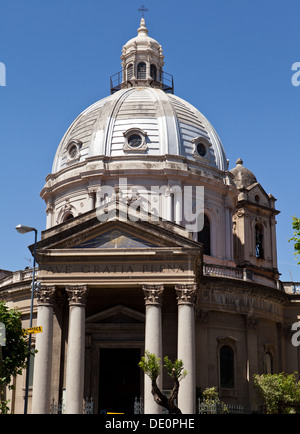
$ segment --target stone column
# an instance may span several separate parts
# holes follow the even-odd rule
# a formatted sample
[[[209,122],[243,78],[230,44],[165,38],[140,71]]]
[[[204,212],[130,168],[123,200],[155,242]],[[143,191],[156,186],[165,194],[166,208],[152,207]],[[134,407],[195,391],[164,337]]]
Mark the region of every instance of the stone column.
[[[50,403],[52,360],[53,330],[53,303],[55,290],[55,286],[42,286],[37,292],[38,313],[37,316],[37,326],[42,326],[42,333],[36,333],[36,347],[37,352],[35,356],[34,363],[33,396],[32,401],[32,414],[50,414]]]
[[[162,332],[161,309],[161,302],[163,290],[164,289],[163,285],[145,285],[143,287],[145,298],[146,311],[145,328],[145,350],[155,354],[157,357],[162,358]],[[155,403],[152,393],[151,381],[149,377],[145,374],[144,385],[144,414],[157,414],[161,413],[162,407]],[[162,373],[157,380],[158,387],[162,388]]]
[[[69,319],[68,342],[67,362],[66,381],[66,414],[82,414],[83,410],[84,376],[85,344],[85,306],[87,287],[85,286],[67,286],[66,288],[69,298]]]
[[[195,363],[195,316],[194,311],[196,296],[196,290],[197,286],[194,284],[186,284],[182,285],[176,285],[175,288],[177,294],[178,308],[178,353],[177,357],[183,361],[184,369],[187,370],[187,375],[180,383],[178,398],[178,406],[181,410],[183,414],[194,414],[196,411],[196,386]]]

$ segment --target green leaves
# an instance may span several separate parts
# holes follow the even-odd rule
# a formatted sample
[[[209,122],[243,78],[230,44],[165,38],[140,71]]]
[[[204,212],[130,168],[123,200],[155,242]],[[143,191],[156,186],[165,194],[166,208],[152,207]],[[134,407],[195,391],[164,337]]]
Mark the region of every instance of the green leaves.
[[[143,369],[145,373],[149,376],[151,380],[156,380],[160,373],[161,367],[161,359],[154,354],[149,352],[150,351],[145,351],[145,355],[142,358],[138,365],[139,367]],[[168,374],[173,378],[175,377],[179,381],[187,375],[187,371],[183,369],[183,364],[182,360],[176,359],[174,363],[166,356],[164,359],[164,363],[163,367],[167,369]]]
[[[161,367],[160,362],[161,359],[155,356],[156,355],[149,352],[150,351],[145,351],[145,355],[141,358],[141,360],[138,365],[138,366],[144,370],[145,374],[149,376],[152,381],[157,379],[158,375],[159,377]]]
[[[179,382],[183,378],[187,375],[187,371],[183,369],[183,364],[182,360],[180,360],[176,359],[174,363],[166,356],[164,359],[165,365],[164,363],[164,367],[167,369],[168,374],[173,378],[177,378]]]
[[[177,399],[179,387],[179,381],[187,375],[187,371],[183,369],[183,364],[182,360],[177,359],[174,363],[167,357],[164,358],[164,366],[167,370],[168,374],[172,377],[173,381],[173,387],[168,397],[161,391],[156,382],[161,370],[161,359],[154,354],[149,352],[150,351],[145,351],[145,354],[142,358],[138,365],[138,366],[144,370],[145,374],[149,376],[152,381],[152,390],[151,392],[156,403],[162,406],[168,410],[170,414],[181,414],[181,410],[177,406]]]
[[[0,302],[0,323],[4,324],[5,328],[5,336],[6,334],[5,346],[0,346],[0,414],[5,406],[3,397],[4,395],[4,389],[7,385],[11,389],[13,387],[10,385],[12,377],[22,373],[22,369],[26,367],[26,362],[29,351],[27,344],[22,331],[21,313],[16,310],[11,310],[6,306],[4,302]]]
[[[292,223],[292,227],[294,231],[293,236],[293,237],[288,240],[289,242],[294,241],[294,254],[297,258],[298,255],[300,255],[300,219],[295,216],[291,218],[293,219]],[[299,266],[300,265],[300,261],[298,261]]]
[[[291,374],[281,373],[279,374],[272,374],[254,375],[254,384],[261,399],[262,399],[265,409],[268,414],[287,413],[295,413],[300,411],[300,384],[297,378],[297,373]]]

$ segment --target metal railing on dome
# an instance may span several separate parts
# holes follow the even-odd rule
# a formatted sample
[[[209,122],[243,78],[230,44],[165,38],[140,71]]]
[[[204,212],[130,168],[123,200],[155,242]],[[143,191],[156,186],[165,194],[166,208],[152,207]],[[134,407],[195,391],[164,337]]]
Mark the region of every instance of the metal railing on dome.
[[[166,72],[162,71],[158,80],[153,80],[154,84],[161,85],[164,92],[174,94],[174,82],[173,75],[170,74]],[[111,94],[113,94],[121,89],[121,85],[123,81],[123,71],[120,71],[110,77],[110,90]]]

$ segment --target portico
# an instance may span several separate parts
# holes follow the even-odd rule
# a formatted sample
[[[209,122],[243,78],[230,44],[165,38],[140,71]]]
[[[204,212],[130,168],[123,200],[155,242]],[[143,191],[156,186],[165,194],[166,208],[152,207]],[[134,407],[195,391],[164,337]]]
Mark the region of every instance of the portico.
[[[111,394],[124,394],[124,409],[128,408],[127,400],[132,399],[132,410],[135,396],[144,396],[144,412],[153,414],[161,412],[161,408],[155,404],[151,392],[151,383],[143,375],[136,362],[147,350],[162,358],[167,355],[172,359],[181,358],[188,373],[180,388],[179,402],[183,413],[195,413],[195,337],[194,308],[201,267],[201,245],[191,240],[187,231],[175,224],[160,220],[154,224],[149,221],[124,221],[120,218],[104,222],[98,220],[95,212],[91,212],[88,217],[79,217],[44,232],[38,247],[39,275],[41,287],[37,295],[38,307],[38,321],[42,320],[44,332],[37,339],[34,381],[33,402],[33,413],[47,413],[50,406],[50,397],[65,395],[66,413],[81,414],[85,397],[93,397],[96,410],[119,411],[123,408],[106,408],[104,393],[108,392],[104,379],[117,376],[112,370],[115,361],[108,362],[108,357],[122,357],[117,363],[127,365],[128,374],[132,381],[124,375],[122,382],[127,384],[123,391],[111,380]],[[60,377],[56,382],[50,381],[53,372],[52,353],[61,355]],[[159,386],[165,391],[171,388],[170,379],[160,376]],[[137,246],[126,249],[129,243]],[[103,367],[108,371],[103,375]]]

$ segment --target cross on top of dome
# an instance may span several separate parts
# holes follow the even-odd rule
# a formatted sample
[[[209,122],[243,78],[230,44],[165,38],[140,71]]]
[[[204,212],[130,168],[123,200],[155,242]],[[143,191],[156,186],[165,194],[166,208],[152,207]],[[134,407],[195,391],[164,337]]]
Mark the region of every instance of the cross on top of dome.
[[[141,8],[138,9],[139,12],[142,12],[142,18],[144,18],[144,12],[148,12],[148,9],[143,5],[142,4]]]

